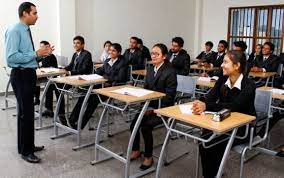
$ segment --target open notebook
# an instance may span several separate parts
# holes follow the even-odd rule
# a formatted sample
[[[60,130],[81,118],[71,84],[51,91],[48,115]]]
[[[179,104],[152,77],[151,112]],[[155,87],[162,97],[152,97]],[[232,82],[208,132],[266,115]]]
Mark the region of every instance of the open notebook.
[[[133,96],[140,97],[153,93],[154,92],[149,90],[137,88],[124,87],[124,88],[119,89],[111,91],[111,92],[125,95],[129,95]]]

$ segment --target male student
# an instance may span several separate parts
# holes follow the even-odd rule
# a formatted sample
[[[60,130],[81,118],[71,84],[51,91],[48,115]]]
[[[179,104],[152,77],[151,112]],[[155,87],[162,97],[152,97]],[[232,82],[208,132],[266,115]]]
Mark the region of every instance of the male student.
[[[37,57],[42,57],[50,55],[54,49],[50,47],[41,48],[35,52],[35,49],[30,28],[31,25],[35,25],[38,17],[36,6],[32,3],[28,2],[22,2],[18,8],[19,22],[8,28],[5,34],[5,44],[7,65],[12,68],[10,78],[12,87],[17,100],[17,120],[18,148],[18,152],[25,161],[32,163],[38,163],[42,160],[33,153],[43,150],[44,146],[37,147],[34,143],[34,100],[33,102],[37,78],[35,69],[38,67],[37,61]]]
[[[85,43],[85,41],[83,37],[81,36],[75,36],[73,40],[73,46],[75,50],[75,52],[72,57],[72,59],[69,65],[65,67],[65,71],[66,70],[68,75],[76,75],[91,74],[93,70],[93,67],[92,56],[90,52],[84,49]],[[61,117],[59,117],[60,121],[62,124],[67,126],[68,125],[65,116],[61,115]],[[62,99],[62,103],[63,103],[61,107],[64,107],[64,99]],[[71,86],[67,86],[66,88],[70,87]]]
[[[130,38],[129,49],[126,49],[123,55],[125,60],[126,60],[129,65],[132,65],[132,69],[135,70],[144,69],[145,67],[145,62],[142,55],[142,51],[138,48],[138,38],[136,37],[132,37]]]
[[[142,52],[142,57],[144,60],[145,61],[151,61],[151,58],[149,49],[145,46],[144,46],[143,42],[141,38],[139,38],[138,41],[138,47]]]
[[[181,37],[174,37],[172,40],[172,45],[170,51],[169,51],[167,56],[169,61],[172,65],[173,67],[176,71],[177,75],[187,75],[189,74],[190,66],[190,57],[186,50],[183,49],[184,41]]]
[[[202,51],[196,58],[197,60],[198,58],[201,63],[203,62],[207,62],[208,63],[213,60],[214,56],[214,52],[212,51],[213,45],[214,44],[210,41],[207,41],[205,44],[205,51]]]

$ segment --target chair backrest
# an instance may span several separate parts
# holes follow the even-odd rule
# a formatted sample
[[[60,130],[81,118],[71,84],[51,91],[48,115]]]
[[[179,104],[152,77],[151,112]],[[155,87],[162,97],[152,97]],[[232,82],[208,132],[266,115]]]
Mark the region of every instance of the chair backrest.
[[[68,57],[56,55],[57,62],[59,67],[64,67],[68,65]]]
[[[261,115],[266,117],[270,117],[271,115],[270,108],[272,100],[272,92],[273,91],[269,90],[256,89],[255,100],[255,102],[254,103],[257,115],[257,116]]]
[[[185,94],[190,94],[194,96],[195,96],[195,93],[197,81],[197,77],[185,76],[181,75],[177,75],[177,91]]]
[[[281,64],[283,63],[279,64],[277,71],[277,75],[281,77],[282,76],[283,64]]]

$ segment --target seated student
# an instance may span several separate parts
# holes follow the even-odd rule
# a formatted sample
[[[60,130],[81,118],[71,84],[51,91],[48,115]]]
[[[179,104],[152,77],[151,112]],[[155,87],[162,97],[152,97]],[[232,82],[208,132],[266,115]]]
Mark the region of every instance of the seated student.
[[[145,46],[144,47],[142,39],[139,38],[137,42],[138,47],[142,52],[142,57],[144,60],[145,61],[150,61],[151,59],[150,53],[149,49]]]
[[[263,45],[262,51],[262,55],[257,56],[253,64],[253,66],[251,69],[252,72],[277,72],[277,70],[280,62],[279,57],[273,54],[274,50],[274,44],[270,42],[265,42]]]
[[[248,54],[246,52],[247,46],[246,42],[242,41],[235,41],[233,44],[233,50],[240,51],[244,53],[246,57],[247,60],[248,58]]]
[[[129,65],[132,65],[132,69],[134,70],[145,69],[145,62],[142,55],[142,51],[138,48],[138,38],[136,37],[131,37],[130,40],[129,49],[126,49],[123,55],[125,59]]]
[[[178,75],[187,75],[189,74],[190,66],[190,57],[187,52],[187,51],[183,49],[184,41],[181,37],[176,37],[172,39],[172,45],[171,49],[168,53],[168,59],[172,65]]]
[[[253,52],[249,55],[247,67],[248,71],[250,71],[250,70],[253,66],[254,62],[255,64],[255,60],[258,56],[262,55],[262,46],[261,44],[257,44],[255,47]]]
[[[110,41],[106,41],[104,44],[104,49],[101,55],[100,60],[103,64],[105,60],[109,58],[109,53],[108,52],[110,47],[112,43]]]
[[[103,66],[96,71],[97,74],[102,76],[108,80],[104,85],[104,87],[108,87],[125,83],[127,80],[127,76],[128,66],[125,62],[123,57],[121,54],[121,49],[122,51],[121,45],[117,43],[113,43],[110,47],[109,54],[109,58],[104,62]],[[83,129],[90,119],[93,113],[97,107],[100,102],[98,97],[96,96],[98,95],[90,95],[89,99],[88,100],[87,105],[82,121],[81,129]],[[69,122],[71,127],[75,129],[77,129],[77,124],[79,117],[79,115],[83,101],[85,97],[83,96],[78,99],[78,100],[69,118]],[[102,97],[102,101],[108,98]],[[100,85],[96,87],[100,88]]]
[[[152,60],[154,66],[150,66],[147,71],[146,79],[144,88],[151,90],[162,92],[166,94],[166,96],[162,98],[161,107],[164,107],[174,105],[174,99],[176,94],[177,82],[177,78],[174,69],[169,64],[167,60],[167,47],[163,44],[157,44],[153,46],[151,54]],[[142,164],[140,167],[141,170],[145,170],[149,168],[153,165],[153,155],[152,157],[153,149],[153,137],[152,132],[154,127],[162,123],[162,120],[152,110],[158,107],[158,101],[149,103],[150,110],[146,111],[142,121],[140,125],[140,129],[144,139],[145,146],[144,159]],[[140,131],[138,131],[134,141],[130,160],[133,160],[141,156],[140,147]],[[136,114],[136,119],[132,121],[130,128],[132,132],[138,116]]]
[[[90,52],[84,49],[85,43],[85,41],[83,37],[81,36],[75,36],[73,40],[73,46],[75,50],[75,52],[72,57],[70,64],[64,68],[67,72],[67,75],[74,75],[91,74],[93,70],[93,67],[92,56]],[[67,121],[65,117],[66,116],[63,116],[59,117],[60,121],[62,124],[67,126]],[[61,103],[63,104],[60,107],[64,108],[64,98],[63,98]],[[70,88],[70,86],[65,86],[65,89]]]
[[[223,70],[223,75],[219,78],[214,87],[205,97],[204,101],[194,101],[192,110],[194,114],[201,114],[205,111],[211,111],[215,112],[219,111],[224,108],[229,109],[233,112],[238,112],[250,115],[256,115],[254,104],[256,85],[255,87],[254,81],[250,80],[244,73],[246,72],[246,61],[245,57],[242,52],[236,51],[229,51],[224,58],[224,60],[221,66]],[[224,141],[210,148],[205,148],[201,145],[199,146],[203,170],[203,174],[204,178],[214,178],[216,175],[228,141]],[[245,142],[248,138],[244,140],[235,139],[233,145],[239,144]],[[245,131],[244,127],[238,129],[238,135],[244,135]],[[211,135],[211,131],[205,130],[204,129],[203,134],[205,137],[205,133],[208,137]],[[211,143],[215,142],[213,140]]]
[[[205,44],[205,51],[202,51],[196,58],[197,60],[198,58],[200,62],[198,63],[202,65],[203,65],[203,61],[204,62],[210,63],[210,61],[213,61],[214,57],[214,52],[212,51],[213,45],[214,44],[210,41],[207,41]]]
[[[58,67],[57,60],[54,54],[51,54],[51,55],[38,59],[39,63],[38,64],[39,67],[52,67],[56,68]],[[34,104],[36,105],[40,104],[40,99],[39,101],[40,93],[40,86],[37,86],[35,92],[35,99]],[[41,41],[40,44],[40,48],[42,48],[46,46],[50,47],[50,46],[49,42],[45,41]],[[53,91],[51,90],[50,90],[51,92]]]

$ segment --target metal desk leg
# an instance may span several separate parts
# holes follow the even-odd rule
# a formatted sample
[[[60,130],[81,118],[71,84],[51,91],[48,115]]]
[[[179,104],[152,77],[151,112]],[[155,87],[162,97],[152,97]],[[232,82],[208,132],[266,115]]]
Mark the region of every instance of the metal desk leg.
[[[73,148],[74,151],[79,150],[79,149],[94,145],[96,143],[91,143],[83,145],[81,145],[81,127],[83,116],[85,112],[88,100],[91,93],[94,85],[90,85],[88,90],[86,94],[80,110],[80,111],[77,127],[77,143],[78,145],[74,147]]]
[[[16,103],[17,101],[10,98],[8,98],[9,93],[9,89],[11,82],[10,77],[9,79],[6,86],[5,94],[4,98],[5,102],[4,104],[6,105],[2,108],[2,110],[11,109],[16,107]],[[15,106],[10,106],[9,108],[9,101],[15,103]]]
[[[52,125],[50,125],[45,127],[41,126],[43,125],[42,117],[43,103],[45,103],[45,100],[46,94],[51,83],[51,79],[50,81],[49,79],[45,87],[42,95],[40,100],[39,111],[39,127],[36,128],[36,130],[39,130],[52,127]]]
[[[174,125],[174,121],[173,119],[172,123],[171,123],[166,135],[162,148],[160,154],[158,163],[156,172],[156,176],[154,177],[158,178],[160,177],[160,173],[161,167],[163,163],[164,159],[164,154],[166,150],[167,145],[171,134],[171,130]],[[168,122],[165,122],[163,118],[162,118],[164,122],[165,125]]]
[[[223,171],[225,164],[226,161],[228,157],[233,143],[237,132],[238,128],[235,128],[232,133],[227,145],[225,151],[221,162],[219,168],[216,178],[221,178],[222,176]]]

